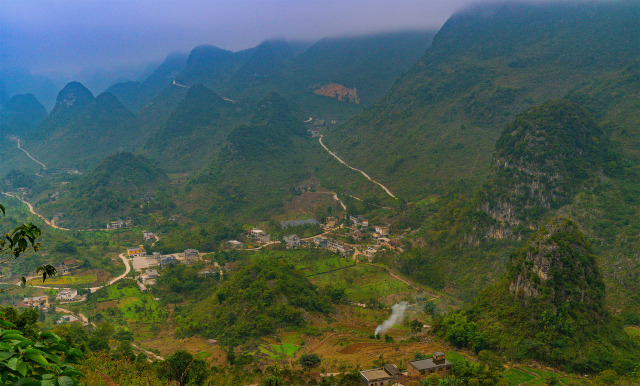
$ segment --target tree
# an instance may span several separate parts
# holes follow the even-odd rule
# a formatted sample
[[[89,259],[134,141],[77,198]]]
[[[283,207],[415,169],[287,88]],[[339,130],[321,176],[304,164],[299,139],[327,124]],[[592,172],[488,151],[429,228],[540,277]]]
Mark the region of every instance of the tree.
[[[76,371],[72,365],[83,355],[79,349],[69,348],[66,342],[51,332],[38,332],[36,336],[31,339],[26,338],[21,331],[17,330],[17,326],[6,319],[4,314],[0,313],[0,342],[3,352],[0,358],[0,384],[14,384],[18,382],[22,384],[73,385],[78,384],[77,377],[82,376],[81,372]]]
[[[415,320],[415,319],[411,321],[410,326],[411,330],[413,334],[416,334],[422,331],[423,327],[422,323],[418,320]]]
[[[16,259],[30,248],[37,252],[40,244],[35,241],[41,236],[41,230],[32,223],[27,224],[22,224],[9,233],[6,233],[0,241],[0,254],[11,255],[0,260],[0,264],[5,263],[12,258]],[[44,282],[47,276],[52,276],[56,274],[56,268],[48,264],[37,267],[36,274],[42,272]],[[5,207],[0,203],[0,212],[5,216]],[[23,285],[26,284],[26,280],[24,277],[21,278]]]
[[[321,362],[321,357],[314,353],[310,353],[312,354],[302,354],[298,361],[301,366],[307,371],[317,367],[320,366]]]

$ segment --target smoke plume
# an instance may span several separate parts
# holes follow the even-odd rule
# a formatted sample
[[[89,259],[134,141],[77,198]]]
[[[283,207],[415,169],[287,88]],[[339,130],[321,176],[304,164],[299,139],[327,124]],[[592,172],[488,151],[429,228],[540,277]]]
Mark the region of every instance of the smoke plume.
[[[392,313],[390,317],[377,327],[375,331],[375,335],[377,335],[385,332],[395,324],[403,322],[405,311],[409,304],[405,301],[392,305]]]

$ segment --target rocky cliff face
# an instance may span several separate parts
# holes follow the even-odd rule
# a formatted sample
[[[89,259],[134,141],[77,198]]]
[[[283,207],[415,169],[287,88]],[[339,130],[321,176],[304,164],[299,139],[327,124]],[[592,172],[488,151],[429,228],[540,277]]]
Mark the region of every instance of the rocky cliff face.
[[[584,182],[597,173],[599,167],[607,156],[609,140],[584,109],[574,103],[564,100],[549,102],[526,111],[506,126],[497,142],[491,172],[478,209],[489,214],[497,223],[486,235],[490,237],[511,235],[515,226],[533,227],[536,219],[549,210],[567,204]]]
[[[517,297],[522,299],[535,298],[549,302],[560,308],[564,303],[577,304],[596,310],[603,310],[604,284],[589,244],[574,222],[561,218],[549,222],[536,233],[525,246],[513,255],[509,275],[510,282],[509,291]]]

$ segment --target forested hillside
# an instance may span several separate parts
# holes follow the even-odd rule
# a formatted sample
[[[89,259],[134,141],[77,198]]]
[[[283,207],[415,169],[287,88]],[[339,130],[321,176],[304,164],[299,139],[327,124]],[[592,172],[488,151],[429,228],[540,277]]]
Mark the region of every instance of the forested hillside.
[[[198,170],[204,165],[208,164],[217,152],[232,129],[248,120],[248,108],[243,104],[226,101],[212,91],[201,85],[195,85],[190,88],[184,98],[162,128],[153,136],[149,140],[142,151],[164,170],[171,172],[191,173]]]
[[[613,3],[565,4],[517,4],[483,6],[456,14],[446,22],[421,60],[393,86],[392,90],[380,101],[345,125],[331,132],[327,139],[329,145],[352,158],[356,166],[366,167],[406,198],[415,199],[428,194],[448,192],[459,182],[479,183],[487,173],[493,148],[504,124],[526,108],[554,99],[576,94],[589,99],[589,106],[596,106],[603,119],[622,125],[630,137],[637,132],[632,118],[636,102],[626,101],[612,109],[601,108],[610,105],[611,81],[619,83],[615,90],[632,92],[637,77],[618,78],[615,74],[622,74],[636,67],[640,51],[640,8],[635,1]],[[624,147],[637,145],[634,139]]]
[[[309,171],[305,165],[307,154],[311,149],[311,143],[300,121],[295,118],[289,105],[280,95],[273,93],[263,99],[258,105],[249,124],[237,127],[229,134],[226,145],[206,168],[187,185],[187,200],[201,211],[205,211],[214,217],[221,214],[230,214],[252,211],[252,216],[264,216],[265,211],[281,206],[286,198],[291,196],[295,191],[296,184],[309,176]]]
[[[90,91],[79,83],[71,82],[58,95],[55,108],[43,122],[25,136],[25,143],[36,158],[54,168],[73,168],[85,171],[92,168],[108,156],[125,149],[130,150],[136,148],[143,140],[139,130],[139,122],[136,116],[128,110],[111,94],[107,92],[94,98]]]
[[[486,288],[474,302],[460,312],[449,314],[437,322],[436,330],[458,347],[468,346],[478,352],[485,349],[497,350],[511,360],[531,358],[551,364],[573,372],[599,372],[611,368],[620,373],[626,373],[635,367],[634,360],[640,353],[640,345],[632,340],[623,330],[620,321],[609,315],[604,306],[605,286],[589,243],[576,224],[560,217],[551,221],[539,229],[524,246],[512,254],[509,269],[499,282]]]
[[[47,114],[46,110],[43,105],[39,102],[33,94],[17,94],[0,107],[0,131],[3,135],[10,134],[14,134],[18,135],[23,133],[32,129],[46,118]]]
[[[146,216],[151,212],[168,205],[167,201],[158,201],[165,197],[164,193],[169,189],[169,180],[165,174],[146,159],[126,152],[121,152],[107,158],[94,169],[68,185],[67,190],[59,198],[48,203],[40,202],[47,205],[45,210],[52,215],[59,213],[63,214],[58,224],[71,227],[104,229],[107,222],[122,219],[137,219],[141,216]]]

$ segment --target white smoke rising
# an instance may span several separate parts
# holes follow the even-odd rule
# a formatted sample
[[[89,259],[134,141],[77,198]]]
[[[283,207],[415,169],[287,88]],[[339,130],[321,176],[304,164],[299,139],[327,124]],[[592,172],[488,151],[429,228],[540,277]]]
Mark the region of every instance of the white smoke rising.
[[[386,332],[390,328],[397,323],[401,323],[403,321],[405,312],[409,304],[405,301],[392,305],[392,312],[391,316],[380,325],[378,325],[375,331],[375,335],[377,335]]]

